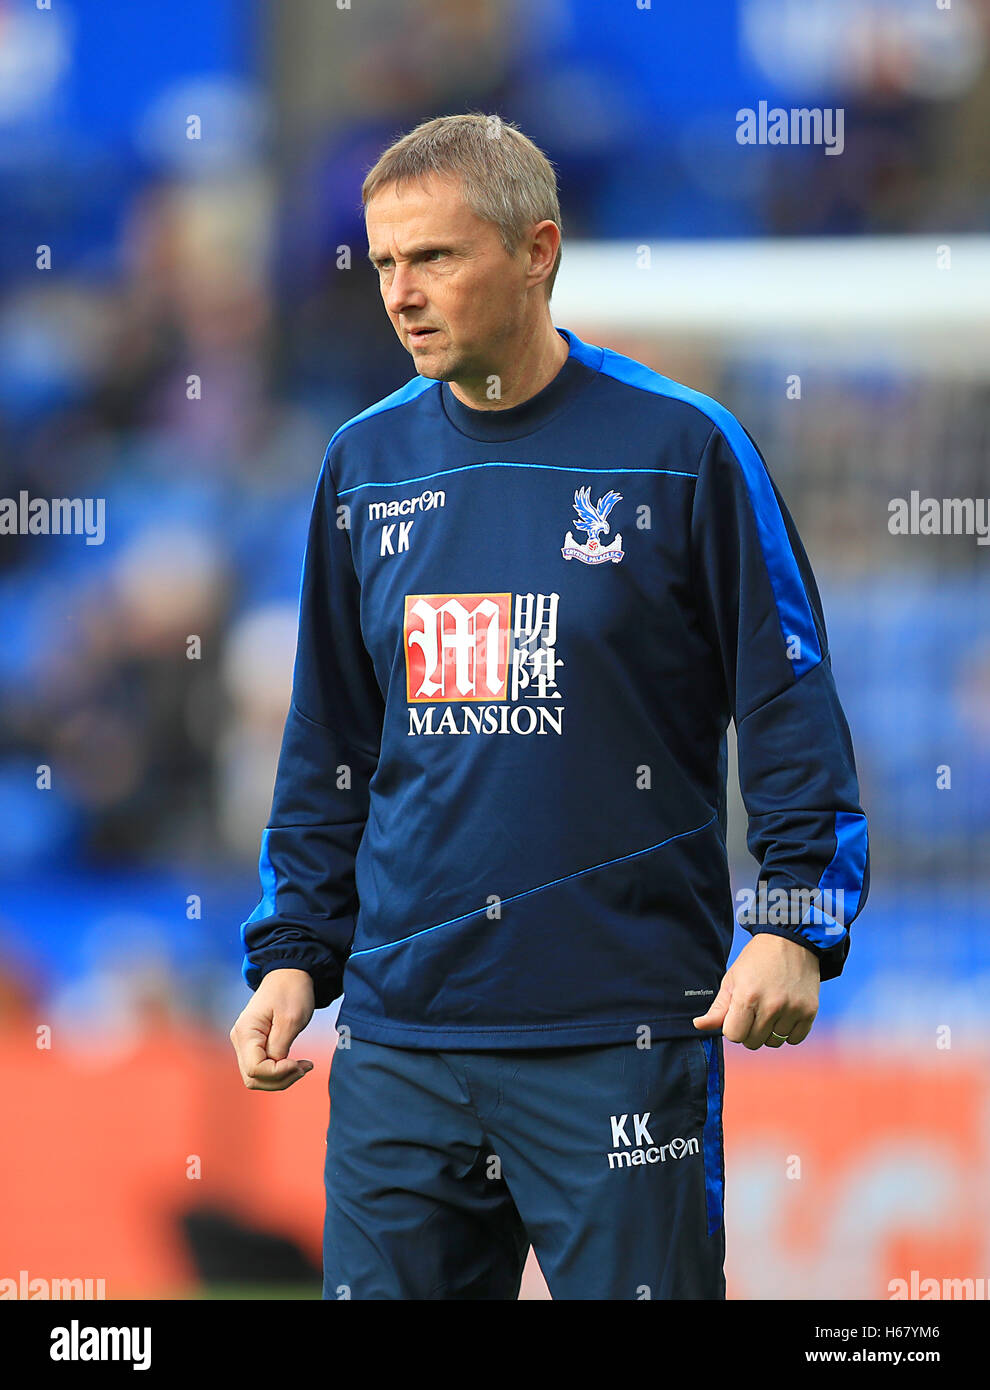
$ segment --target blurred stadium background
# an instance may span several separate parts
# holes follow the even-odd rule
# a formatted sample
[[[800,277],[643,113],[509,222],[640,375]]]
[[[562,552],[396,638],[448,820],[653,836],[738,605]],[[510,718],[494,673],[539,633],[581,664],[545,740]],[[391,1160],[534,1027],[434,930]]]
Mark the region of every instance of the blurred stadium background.
[[[836,676],[852,729],[871,832],[873,886],[842,981],[826,985],[814,1034],[799,1050],[757,1054],[726,1045],[727,1274],[730,1298],[885,1298],[893,1278],[989,1277],[990,997],[990,552],[972,536],[891,536],[891,498],[990,496],[990,3],[976,0],[710,0],[702,8],[632,0],[310,0],[0,1],[0,495],[106,497],[108,538],[0,536],[0,823],[0,1029],[8,1088],[0,1163],[0,1277],[105,1278],[108,1297],[318,1297],[330,1013],[320,1011],[294,1051],[319,1061],[315,1074],[280,1096],[244,1092],[226,1034],[245,1001],[238,927],[258,899],[256,860],[289,690],[300,560],[311,493],[327,441],[339,424],[413,375],[379,302],[359,212],[361,177],[390,139],[428,116],[477,108],[516,121],[558,166],[565,250],[552,307],[555,322],[724,400],[757,439],[801,529],[822,589]],[[739,146],[735,111],[759,104],[844,109],[844,148]],[[738,794],[731,820],[734,887],[754,884]],[[523,1296],[546,1296],[533,1266]]]

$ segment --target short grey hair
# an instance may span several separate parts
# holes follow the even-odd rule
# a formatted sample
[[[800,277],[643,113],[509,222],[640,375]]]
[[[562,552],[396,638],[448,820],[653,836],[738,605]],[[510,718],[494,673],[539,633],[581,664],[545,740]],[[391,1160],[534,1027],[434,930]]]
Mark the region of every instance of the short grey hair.
[[[514,255],[532,226],[547,219],[562,227],[556,175],[550,160],[514,123],[480,112],[439,116],[421,123],[387,148],[367,174],[362,187],[362,208],[383,188],[436,175],[460,179],[465,203],[475,215],[497,226],[506,254]],[[562,257],[560,247],[549,277],[544,283],[549,301]]]

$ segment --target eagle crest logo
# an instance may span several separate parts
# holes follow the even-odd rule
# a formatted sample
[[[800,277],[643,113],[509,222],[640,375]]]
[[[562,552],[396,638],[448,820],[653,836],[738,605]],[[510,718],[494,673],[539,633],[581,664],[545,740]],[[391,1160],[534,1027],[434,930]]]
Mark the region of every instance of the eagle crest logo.
[[[607,518],[612,509],[623,497],[619,492],[611,490],[601,497],[596,505],[590,501],[590,485],[575,491],[573,505],[578,517],[574,525],[587,533],[588,540],[582,544],[576,541],[569,529],[561,552],[565,559],[576,558],[587,564],[597,564],[609,561],[616,563],[623,558],[621,533],[616,533],[614,540],[607,546],[602,545],[600,538],[603,533],[609,533],[610,527]]]

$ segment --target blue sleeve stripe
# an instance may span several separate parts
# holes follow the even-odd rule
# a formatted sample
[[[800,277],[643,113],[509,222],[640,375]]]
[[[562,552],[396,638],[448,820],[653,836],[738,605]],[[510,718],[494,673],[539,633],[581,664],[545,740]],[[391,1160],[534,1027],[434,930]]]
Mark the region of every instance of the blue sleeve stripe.
[[[821,662],[822,656],[811,606],[786,531],[780,509],[767,472],[752,443],[734,417],[725,412],[732,427],[719,426],[741,465],[755,517],[761,546],[776,604],[783,640],[787,646],[795,636],[799,641],[799,654],[791,660],[797,678]]]
[[[818,889],[830,907],[841,903],[841,910],[833,915],[817,904],[810,908],[802,922],[802,927],[817,926],[822,930],[802,932],[813,945],[828,949],[835,945],[859,911],[865,875],[868,849],[868,826],[866,816],[859,813],[835,812],[836,851],[820,879]]]
[[[851,922],[859,909],[866,869],[868,849],[868,825],[866,815],[859,813],[835,812],[836,850],[832,860],[822,875],[819,887],[826,890],[842,889],[846,908],[844,919]]]
[[[267,828],[262,832],[259,862],[259,874],[263,895],[261,900],[252,913],[241,926],[240,931],[241,939],[246,949],[245,929],[248,924],[276,915],[277,876],[270,857],[269,843],[271,830]]]
[[[791,660],[796,679],[819,663],[822,655],[810,602],[786,530],[769,475],[754,445],[739,422],[727,408],[712,398],[652,371],[638,362],[607,349],[599,349],[603,355],[600,369],[602,373],[626,384],[694,406],[720,430],[739,462],[755,517],[760,544],[774,596],[783,639],[786,645],[795,637],[799,640],[799,655]]]

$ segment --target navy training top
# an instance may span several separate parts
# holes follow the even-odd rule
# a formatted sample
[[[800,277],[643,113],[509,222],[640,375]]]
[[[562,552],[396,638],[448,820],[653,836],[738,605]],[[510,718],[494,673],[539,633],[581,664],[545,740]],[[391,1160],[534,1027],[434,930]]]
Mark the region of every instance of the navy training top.
[[[320,1008],[344,994],[338,1021],[358,1038],[404,1046],[505,1048],[622,1041],[646,1024],[656,1038],[688,1035],[717,992],[731,946],[734,917],[725,846],[726,727],[735,719],[740,781],[764,910],[747,929],[791,937],[817,954],[823,981],[842,972],[852,924],[868,894],[868,844],[849,730],[834,686],[820,597],[802,542],[758,449],[734,415],[714,400],[559,327],[570,353],[556,377],[531,399],[509,409],[476,410],[459,403],[447,384],[420,376],[343,425],[330,440],[316,490],[303,569],[293,690],[259,867],[264,898],[241,929],[247,984],[282,966],[308,970]]]

